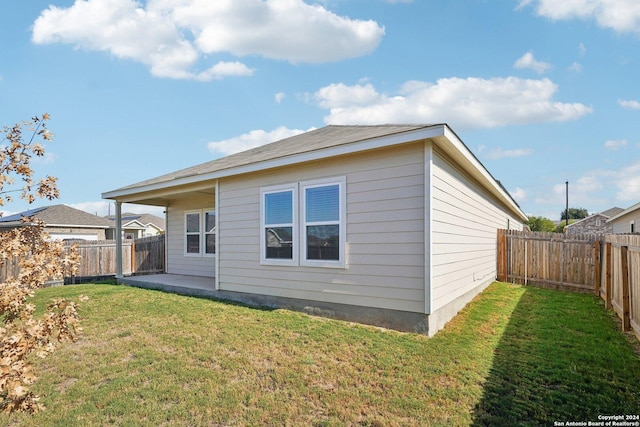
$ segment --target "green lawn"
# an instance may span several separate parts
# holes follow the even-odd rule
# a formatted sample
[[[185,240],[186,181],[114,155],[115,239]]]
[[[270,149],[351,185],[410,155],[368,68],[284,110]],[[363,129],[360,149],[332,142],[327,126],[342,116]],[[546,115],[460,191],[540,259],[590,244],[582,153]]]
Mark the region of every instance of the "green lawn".
[[[35,362],[40,380],[34,387],[48,410],[35,415],[0,415],[0,425],[51,426],[130,425],[319,425],[553,425],[553,421],[596,421],[599,414],[640,414],[640,345],[620,332],[614,318],[594,296],[495,283],[433,338],[318,318],[283,310],[263,310],[159,292],[112,285],[77,285],[39,290],[35,298],[41,306],[51,297],[88,295],[91,299],[81,305],[85,335],[79,342],[63,345],[53,356]]]

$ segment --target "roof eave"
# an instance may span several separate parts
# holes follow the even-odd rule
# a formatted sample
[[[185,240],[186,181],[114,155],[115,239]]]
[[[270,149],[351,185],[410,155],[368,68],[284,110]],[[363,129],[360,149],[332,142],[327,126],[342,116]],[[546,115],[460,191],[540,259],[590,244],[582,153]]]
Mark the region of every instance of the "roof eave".
[[[368,139],[336,146],[263,161],[202,174],[197,174],[178,178],[167,181],[136,187],[124,188],[103,193],[101,198],[119,201],[130,201],[126,196],[163,190],[179,186],[188,186],[207,181],[214,181],[221,178],[249,173],[286,166],[313,160],[318,160],[341,155],[350,154],[362,151],[398,145],[413,141],[432,138],[444,135],[444,129],[446,125],[439,124],[400,133]]]
[[[310,161],[323,159],[370,150],[389,147],[422,140],[433,140],[438,139],[445,142],[440,143],[448,153],[457,151],[461,154],[464,166],[470,166],[475,172],[473,177],[477,180],[524,222],[528,219],[524,213],[506,190],[495,179],[448,125],[444,124],[436,124],[394,134],[372,138],[321,149],[239,166],[207,173],[191,175],[153,184],[124,188],[103,193],[101,198],[131,203],[148,198],[159,197],[156,193],[160,193],[176,187],[189,187],[200,188],[202,183],[206,187],[216,180],[226,177],[261,171]]]
[[[464,162],[463,166],[471,166],[466,170],[475,171],[477,173],[472,173],[473,177],[477,180],[491,193],[503,203],[525,223],[528,219],[527,215],[522,210],[509,193],[504,189],[479,160],[449,126],[445,124],[445,140],[450,146],[448,155],[452,152],[457,152],[461,154],[463,158],[455,160]],[[447,151],[445,147],[441,147]]]

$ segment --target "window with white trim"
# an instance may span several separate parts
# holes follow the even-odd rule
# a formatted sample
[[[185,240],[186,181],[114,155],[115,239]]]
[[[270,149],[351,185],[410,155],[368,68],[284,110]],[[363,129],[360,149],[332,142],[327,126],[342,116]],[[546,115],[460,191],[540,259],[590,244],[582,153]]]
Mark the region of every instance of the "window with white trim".
[[[297,185],[287,185],[266,188],[261,190],[261,260],[262,264],[283,265],[297,265],[298,260],[297,249]]]
[[[204,249],[204,255],[208,255],[212,256],[215,255],[216,241],[216,214],[215,210],[204,211],[204,240],[205,244]]]
[[[302,237],[302,265],[313,266],[344,266],[345,235],[344,214],[344,180],[337,180],[312,181],[301,183],[302,205],[302,225],[301,229]]]
[[[345,177],[341,177],[290,184],[261,189],[261,264],[282,265],[344,268],[346,258],[345,193],[346,181]]]
[[[215,210],[208,209],[202,210],[185,211],[185,241],[184,252],[185,256],[192,256],[196,257],[209,256],[215,256],[216,226],[216,215]]]

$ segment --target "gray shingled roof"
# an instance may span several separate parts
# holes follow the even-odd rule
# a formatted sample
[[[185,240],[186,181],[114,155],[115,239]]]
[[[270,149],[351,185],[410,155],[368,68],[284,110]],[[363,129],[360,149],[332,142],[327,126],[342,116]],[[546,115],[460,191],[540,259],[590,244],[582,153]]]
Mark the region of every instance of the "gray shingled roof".
[[[435,125],[388,125],[356,126],[344,126],[332,125],[304,133],[252,149],[221,158],[123,187],[114,191],[129,189],[168,182],[177,179],[206,174],[232,168],[319,150],[376,138],[434,126]]]
[[[9,216],[0,218],[0,227],[13,227],[25,224],[21,220],[21,216],[34,216],[42,220],[48,225],[53,225],[80,226],[102,228],[109,228],[111,224],[110,220],[61,204],[33,209]]]
[[[610,217],[608,218],[615,216],[625,210],[623,209],[618,207],[614,207],[602,212],[600,212],[600,213],[605,216]]]

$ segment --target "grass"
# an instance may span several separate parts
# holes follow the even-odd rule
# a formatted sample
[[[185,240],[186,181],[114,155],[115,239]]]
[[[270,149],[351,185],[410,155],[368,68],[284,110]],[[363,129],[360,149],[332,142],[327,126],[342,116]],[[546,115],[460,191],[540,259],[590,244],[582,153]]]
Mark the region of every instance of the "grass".
[[[283,310],[263,310],[146,290],[112,285],[77,285],[39,290],[35,298],[40,306],[54,296],[90,295],[90,300],[81,304],[85,336],[76,343],[64,345],[48,359],[35,361],[39,381],[34,387],[48,410],[35,415],[0,415],[1,425],[47,426],[138,425],[158,426],[203,425],[368,425],[373,426],[422,425],[553,425],[554,420],[597,420],[598,414],[636,414],[640,412],[640,357],[634,353],[640,346],[621,333],[614,319],[594,296],[495,283],[433,338],[318,318]]]

